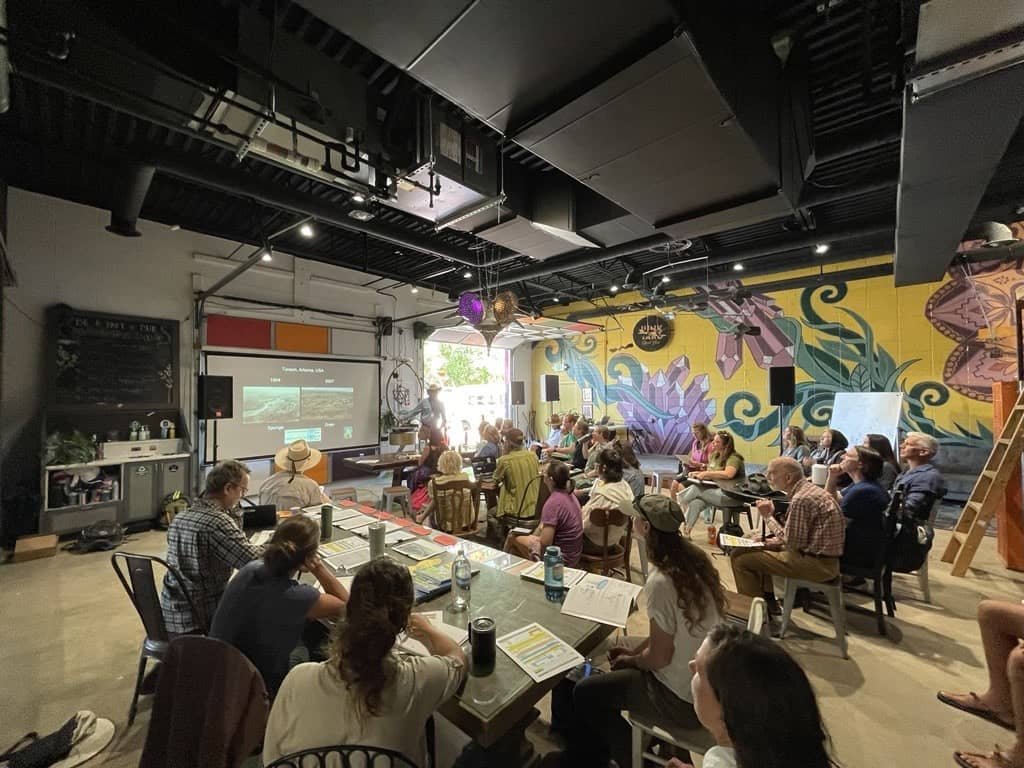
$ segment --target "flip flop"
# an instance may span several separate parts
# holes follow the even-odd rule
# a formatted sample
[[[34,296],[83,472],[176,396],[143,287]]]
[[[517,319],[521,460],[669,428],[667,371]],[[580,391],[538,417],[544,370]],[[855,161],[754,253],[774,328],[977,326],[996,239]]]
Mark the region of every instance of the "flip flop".
[[[990,765],[1000,768],[1016,768],[1013,764],[997,746],[995,751],[986,754],[969,752],[954,752],[954,758],[958,766],[962,768],[977,768],[984,763],[978,761],[988,761]]]
[[[980,699],[974,691],[967,694],[979,703],[975,706],[972,706],[958,702],[943,691],[939,691],[936,695],[938,700],[943,703],[954,708],[975,716],[1011,731],[1016,731],[1013,724],[1004,720],[989,708],[980,703]]]

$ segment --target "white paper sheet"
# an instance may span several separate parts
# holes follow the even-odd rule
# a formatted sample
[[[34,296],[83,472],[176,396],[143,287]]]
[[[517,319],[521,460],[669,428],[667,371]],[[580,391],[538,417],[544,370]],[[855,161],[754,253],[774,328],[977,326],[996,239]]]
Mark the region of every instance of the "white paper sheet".
[[[455,642],[460,645],[466,642],[468,638],[467,628],[449,625],[443,621],[443,611],[428,611],[417,614],[428,619],[432,624],[440,629]],[[397,639],[397,644],[399,648],[407,652],[423,656],[431,655],[425,646],[417,640],[410,637],[403,632]]]
[[[528,568],[520,573],[521,577],[535,582],[544,583],[544,561],[539,561],[534,563]],[[563,587],[569,588],[575,585],[586,576],[587,572],[582,570],[568,567],[563,567]]]
[[[399,553],[417,561],[421,561],[442,554],[446,552],[446,548],[424,538],[420,538],[413,541],[409,541],[398,545],[392,548],[394,552]]]
[[[369,538],[369,525],[375,522],[382,522],[384,526],[385,534],[391,533],[402,528],[392,521],[376,521],[371,519],[364,525],[350,530],[358,536],[365,538]]]
[[[357,537],[349,537],[321,544],[318,550],[319,555],[324,558],[329,558],[339,554],[367,547],[367,542]]]
[[[632,601],[642,589],[642,585],[636,585],[610,577],[589,573],[567,593],[560,613],[618,627],[625,627],[627,622]]]
[[[361,514],[342,520],[334,522],[335,527],[345,530],[350,531],[369,524],[375,521],[375,518]]]
[[[418,538],[415,534],[404,528],[400,528],[385,535],[385,546],[394,546],[403,542]]]
[[[534,623],[507,634],[497,640],[497,646],[530,676],[536,682],[540,682],[548,678],[571,669],[585,660],[580,653],[538,623]]]
[[[719,534],[719,543],[722,548],[746,548],[755,549],[764,547],[764,542],[728,534]]]
[[[261,531],[258,531],[252,534],[249,542],[256,546],[261,546],[267,544],[270,540],[273,534],[274,530],[265,530]]]
[[[355,549],[332,556],[325,559],[326,563],[336,570],[341,570],[350,571],[370,561],[369,547],[366,546],[361,548]]]

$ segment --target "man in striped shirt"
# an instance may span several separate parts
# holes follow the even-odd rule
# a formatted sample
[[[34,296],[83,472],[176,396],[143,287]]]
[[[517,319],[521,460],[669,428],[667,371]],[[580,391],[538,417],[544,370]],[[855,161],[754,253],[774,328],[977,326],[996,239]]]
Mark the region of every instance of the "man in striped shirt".
[[[814,485],[804,477],[801,465],[792,458],[781,457],[770,462],[767,472],[768,481],[772,488],[786,493],[790,500],[784,526],[773,516],[774,504],[770,499],[757,502],[757,510],[765,522],[768,535],[763,549],[733,549],[730,558],[738,593],[752,596],[767,596],[773,603],[772,576],[791,577],[816,582],[830,581],[839,575],[839,560],[843,552],[845,536],[845,520],[833,495]]]

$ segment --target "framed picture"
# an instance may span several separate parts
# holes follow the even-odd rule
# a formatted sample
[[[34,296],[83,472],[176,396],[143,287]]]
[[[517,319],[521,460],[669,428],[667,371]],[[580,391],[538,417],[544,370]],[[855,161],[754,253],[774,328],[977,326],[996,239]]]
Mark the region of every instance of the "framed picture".
[[[593,420],[593,405],[590,403],[584,403],[581,408],[581,416],[588,420]]]
[[[582,403],[593,403],[593,392],[592,388],[588,387],[581,388],[582,398]]]

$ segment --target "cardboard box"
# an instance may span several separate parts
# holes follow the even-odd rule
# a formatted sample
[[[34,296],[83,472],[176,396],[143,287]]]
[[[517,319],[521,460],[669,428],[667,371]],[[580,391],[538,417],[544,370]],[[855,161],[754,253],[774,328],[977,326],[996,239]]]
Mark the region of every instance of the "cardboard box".
[[[17,539],[12,562],[23,562],[36,559],[56,556],[59,540],[57,534],[43,534],[39,535],[21,537]]]

